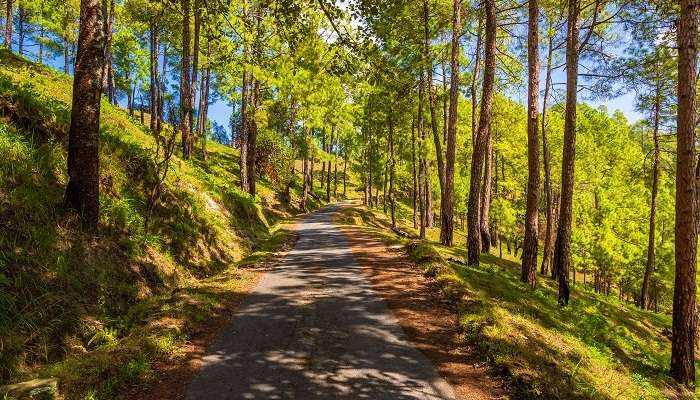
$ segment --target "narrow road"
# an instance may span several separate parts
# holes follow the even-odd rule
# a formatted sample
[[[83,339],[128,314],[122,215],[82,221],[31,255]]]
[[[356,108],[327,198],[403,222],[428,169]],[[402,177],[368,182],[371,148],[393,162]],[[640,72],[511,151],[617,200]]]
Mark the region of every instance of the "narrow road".
[[[187,397],[192,400],[207,399],[374,399],[453,399],[453,390],[437,373],[427,358],[413,347],[382,299],[374,290],[355,259],[344,235],[331,221],[332,213],[340,206],[333,206],[311,215],[298,224],[300,237],[294,248],[281,264],[266,274],[256,289],[247,296],[230,326],[204,357],[202,371],[192,382]]]

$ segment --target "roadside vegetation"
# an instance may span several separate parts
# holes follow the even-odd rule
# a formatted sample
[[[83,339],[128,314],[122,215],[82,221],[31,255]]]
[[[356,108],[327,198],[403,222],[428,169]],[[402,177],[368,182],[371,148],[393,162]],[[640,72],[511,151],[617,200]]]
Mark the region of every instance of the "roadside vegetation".
[[[642,310],[614,296],[596,293],[590,282],[585,286],[580,282],[572,286],[572,305],[562,308],[556,302],[557,283],[546,277],[540,277],[541,284],[533,291],[520,280],[520,259],[506,250],[501,258],[496,251],[482,254],[480,266],[466,266],[466,245],[464,233],[456,230],[456,247],[446,247],[437,242],[438,228],[428,232],[429,239],[424,241],[401,237],[391,230],[390,218],[380,211],[359,207],[344,209],[337,222],[362,227],[388,244],[401,244],[423,274],[435,282],[445,299],[452,303],[459,314],[465,344],[472,346],[483,360],[489,364],[492,373],[505,379],[516,398],[606,399],[641,399],[694,398],[693,393],[679,388],[666,374],[670,358],[671,315]],[[397,205],[400,211],[399,228],[412,236],[415,232],[411,226],[409,206]]]
[[[102,227],[97,238],[83,232],[76,217],[61,208],[66,179],[66,145],[71,93],[71,79],[0,49],[0,104],[4,115],[0,120],[0,251],[0,376],[8,383],[39,377],[58,377],[62,393],[69,398],[107,398],[155,379],[152,363],[158,359],[176,363],[186,345],[211,317],[236,301],[259,275],[244,266],[265,260],[288,240],[289,229],[295,215],[299,215],[299,186],[292,186],[290,202],[283,199],[284,189],[264,177],[259,182],[255,200],[231,184],[237,179],[238,150],[216,143],[209,144],[207,162],[198,155],[188,164],[175,155],[148,230],[144,225],[149,192],[154,182],[155,141],[136,117],[130,117],[126,111],[103,102],[100,137]],[[320,188],[307,207],[312,210],[322,205]]]

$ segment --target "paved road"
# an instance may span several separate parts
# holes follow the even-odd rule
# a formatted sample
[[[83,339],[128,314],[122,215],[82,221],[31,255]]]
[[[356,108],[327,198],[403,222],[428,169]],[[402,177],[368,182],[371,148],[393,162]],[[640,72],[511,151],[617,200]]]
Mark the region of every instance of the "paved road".
[[[297,399],[302,400],[335,399],[453,399],[452,389],[436,372],[428,359],[409,344],[406,336],[379,295],[374,292],[355,259],[344,236],[330,220],[337,206],[327,208],[308,217],[298,225],[300,236],[294,248],[280,265],[266,274],[255,290],[246,297],[231,325],[205,356],[203,369],[190,386],[187,399]]]

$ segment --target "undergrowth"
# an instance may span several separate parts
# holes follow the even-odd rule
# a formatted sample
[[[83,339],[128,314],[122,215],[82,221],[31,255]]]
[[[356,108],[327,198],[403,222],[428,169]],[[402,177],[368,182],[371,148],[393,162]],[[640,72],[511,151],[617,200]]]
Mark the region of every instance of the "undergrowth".
[[[520,281],[520,265],[510,253],[501,258],[491,254],[482,254],[479,267],[467,266],[463,262],[466,258],[466,246],[463,235],[459,233],[454,247],[448,248],[435,242],[398,238],[389,228],[388,218],[381,212],[358,207],[346,209],[339,218],[339,222],[361,226],[386,242],[404,244],[407,252],[424,274],[434,280],[445,298],[452,303],[459,314],[464,337],[490,367],[490,371],[507,381],[515,398],[588,399],[639,399],[696,398],[693,394],[675,384],[668,376],[670,361],[670,315],[641,310],[615,297],[598,294],[579,283],[573,286],[571,304],[561,308],[556,301],[556,283],[545,277],[538,276],[538,287],[534,291]],[[402,205],[400,228],[412,232],[410,216]]]
[[[187,162],[175,157],[162,197],[155,209],[148,232],[144,228],[148,190],[156,180],[152,162],[155,140],[148,130],[123,110],[102,100],[100,139],[100,169],[101,214],[98,237],[83,235],[76,217],[62,208],[63,192],[67,182],[66,153],[72,85],[69,77],[0,50],[0,261],[0,384],[38,377],[58,376],[62,393],[69,398],[110,398],[126,389],[146,384],[154,378],[153,361],[180,357],[182,347],[221,306],[237,298],[256,275],[239,268],[240,264],[258,261],[270,255],[284,241],[289,231],[287,222],[301,211],[285,203],[269,181],[260,178],[256,199],[237,189],[238,151],[211,142],[208,162],[199,154]],[[290,204],[298,204],[299,188],[294,187]]]

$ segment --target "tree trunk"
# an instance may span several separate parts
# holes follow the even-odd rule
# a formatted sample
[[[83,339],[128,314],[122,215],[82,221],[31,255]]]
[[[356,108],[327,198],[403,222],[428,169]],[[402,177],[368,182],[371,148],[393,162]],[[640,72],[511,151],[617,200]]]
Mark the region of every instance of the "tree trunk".
[[[479,12],[479,22],[478,26],[474,64],[470,89],[471,95],[471,110],[472,146],[476,146],[476,138],[478,127],[477,117],[478,111],[478,105],[479,103],[477,98],[478,84],[480,72],[482,40],[482,14]]]
[[[129,82],[129,86],[127,90],[127,106],[128,114],[133,117],[133,96],[131,80],[127,74],[126,80],[127,78],[127,82]]]
[[[380,188],[378,184],[375,190],[375,201],[374,199],[375,208],[379,209],[379,194]]]
[[[373,158],[372,149],[372,132],[368,130],[368,174],[367,185],[368,201],[370,209],[373,205],[372,192],[373,177],[372,170],[372,162]]]
[[[695,374],[696,294],[696,255],[697,235],[696,216],[695,130],[697,121],[696,116],[696,75],[698,28],[698,0],[681,0],[678,24],[678,70],[677,153],[675,224],[675,261],[676,265],[673,303],[672,334],[672,348],[670,374],[679,382],[691,388],[695,382]]]
[[[116,102],[114,91],[113,69],[112,62],[112,36],[115,17],[115,7],[114,0],[110,0],[109,2],[103,2],[103,13],[104,23],[103,23],[105,39],[105,54],[103,70],[103,90],[106,94],[108,101],[113,104]]]
[[[309,191],[313,191],[314,184],[313,183],[313,179],[315,163],[315,151],[310,153],[309,158],[310,167],[309,170]]]
[[[539,44],[538,23],[539,12],[537,0],[529,0],[528,54],[528,154],[528,180],[525,225],[525,232],[522,263],[521,280],[529,284],[533,289],[536,285],[538,245],[538,229],[539,185],[539,153],[538,120],[539,68],[539,55],[538,48]]]
[[[327,172],[326,177],[326,202],[330,202],[331,196],[331,162],[329,159],[328,164]],[[332,150],[334,137],[335,133],[335,126],[332,126],[331,131],[330,139],[327,148],[327,153],[330,154]]]
[[[326,163],[325,156],[322,162],[322,167],[320,177],[320,187],[323,188],[325,183],[326,167]],[[322,128],[322,133],[321,148],[324,153],[327,152],[326,128]]]
[[[490,210],[492,187],[493,150],[492,142],[492,136],[489,128],[486,134],[487,136],[485,153],[484,176],[480,202],[480,227],[482,252],[488,253],[491,247],[490,222],[489,214]]]
[[[554,255],[553,267],[558,273],[559,288],[558,293],[558,300],[561,305],[566,305],[569,301],[569,282],[570,252],[574,174],[576,137],[576,129],[578,78],[580,6],[580,0],[570,0],[568,8],[568,24],[566,59],[567,82],[566,89],[566,102],[561,187],[561,199],[559,223]]]
[[[334,168],[333,179],[334,183],[333,188],[333,197],[337,199],[338,179],[338,157],[340,146],[338,135],[336,134],[335,142],[334,155]]]
[[[143,92],[141,91],[139,91],[140,109],[140,122],[143,127],[145,124],[144,108],[145,108],[143,97]]]
[[[472,159],[470,188],[468,202],[468,217],[467,226],[468,246],[468,264],[478,266],[481,247],[480,226],[480,206],[479,202],[480,198],[481,175],[484,162],[487,143],[487,137],[491,122],[491,112],[495,78],[496,60],[496,11],[495,0],[484,0],[484,5],[486,17],[486,32],[484,77],[481,109],[479,125]]]
[[[193,46],[192,51],[192,56],[193,60],[191,68],[190,101],[191,108],[188,116],[190,123],[190,142],[189,146],[191,153],[195,138],[193,131],[198,128],[195,123],[195,108],[197,95],[197,91],[199,86],[199,64],[201,21],[201,0],[194,0],[194,8],[193,12],[194,20]],[[202,132],[197,132],[198,134]]]
[[[649,296],[651,277],[655,268],[655,236],[656,216],[659,170],[660,148],[659,135],[661,99],[660,88],[660,72],[657,65],[657,78],[654,105],[653,138],[654,145],[652,182],[651,201],[649,223],[649,229],[646,266],[639,301],[639,305],[642,309],[646,309],[650,307]]]
[[[208,161],[208,154],[206,146],[207,139],[206,135],[207,125],[211,77],[211,41],[208,37],[207,44],[207,63],[203,88],[201,92],[201,100],[200,117],[201,123],[200,132],[202,136],[202,150],[204,159]]]
[[[43,25],[40,28],[38,48],[38,62],[39,64],[43,64],[44,43],[45,33],[45,29]]]
[[[69,179],[64,198],[64,205],[68,208],[75,210],[80,214],[83,226],[89,232],[96,232],[99,220],[99,130],[100,104],[102,85],[102,68],[104,61],[104,37],[101,0],[81,0],[80,29],[78,44],[78,54],[73,85],[73,93],[67,163]]]
[[[159,35],[159,28],[154,17],[151,22],[150,37],[150,117],[150,130],[159,136],[157,118],[158,120],[159,92],[158,63]]]
[[[344,156],[343,179],[343,197],[347,196],[346,195],[347,183],[347,169],[348,153],[346,148]]]
[[[158,100],[158,111],[157,126],[156,128],[157,132],[162,132],[162,126],[164,118],[164,95],[167,90],[167,78],[168,56],[168,46],[166,42],[163,47],[163,64],[161,78]]]
[[[302,211],[307,211],[307,203],[308,195],[310,188],[310,184],[309,163],[308,161],[309,157],[309,147],[310,143],[309,133],[305,131],[305,137],[306,147],[304,151],[303,166],[303,185],[301,202],[300,207]]]
[[[425,164],[425,174],[424,172],[425,180],[425,188],[426,220],[426,228],[433,228],[434,223],[433,202],[433,197],[432,186],[429,178],[430,174],[430,167],[427,161],[428,160],[424,160]]]
[[[541,267],[541,274],[546,276],[552,263],[552,256],[555,232],[553,203],[551,178],[550,153],[546,128],[547,126],[547,119],[548,103],[552,82],[553,37],[553,33],[548,33],[548,48],[546,74],[545,87],[542,102],[542,120],[541,125],[542,143],[544,174],[544,185],[546,208],[546,227],[542,262]],[[551,31],[551,25],[549,31]]]
[[[441,142],[440,133],[438,127],[438,118],[436,110],[436,96],[435,89],[433,85],[433,62],[430,47],[429,20],[429,12],[427,0],[423,0],[423,6],[424,38],[424,57],[425,69],[427,77],[427,88],[428,102],[431,121],[431,127],[435,149],[439,182],[440,187],[441,201],[444,197],[445,173],[445,169]]]
[[[24,40],[26,35],[25,24],[27,22],[28,16],[25,8],[20,4],[18,7],[18,16],[17,20],[18,24],[18,54],[23,56],[24,50]]]
[[[448,116],[449,118],[448,109],[448,105],[450,94],[448,91],[448,88],[446,74],[446,66],[447,50],[446,55],[441,61],[442,77],[442,88],[443,86],[442,101],[443,125],[442,129],[443,135],[443,143],[447,146]]]
[[[390,211],[391,223],[391,228],[396,228],[395,207],[394,193],[395,171],[394,143],[394,132],[393,119],[390,115],[389,120],[389,186],[388,191]]]
[[[252,118],[249,119],[250,123],[250,127],[248,135],[247,171],[248,175],[248,193],[252,196],[256,196],[256,160],[257,138],[258,128],[255,116],[260,105],[260,83],[257,78],[253,78],[253,90],[252,97],[253,113]],[[312,169],[313,167],[313,158],[312,160]],[[314,185],[312,181],[310,185]],[[311,172],[313,175],[313,168]]]
[[[12,50],[11,46],[13,29],[13,0],[6,0],[6,13],[4,37],[4,44],[7,49],[11,51]]]
[[[425,134],[424,110],[425,88],[426,84],[425,79],[425,71],[421,68],[419,82],[418,117],[419,153],[418,159],[419,159],[418,183],[419,197],[418,195],[420,220],[419,239],[426,239],[426,228],[427,216],[425,187],[426,175],[425,146],[426,132]]]
[[[69,45],[68,38],[64,36],[63,39],[64,62],[64,73],[68,75],[70,70],[69,66],[70,66]]]
[[[181,0],[181,4],[183,13],[182,54],[181,89],[180,95],[181,109],[180,121],[182,140],[182,153],[184,159],[191,159],[191,129],[189,116],[192,111],[190,81],[191,77],[190,66],[190,0]]]
[[[248,96],[249,86],[248,57],[248,46],[245,40],[243,42],[242,74],[241,97],[241,119],[239,133],[239,159],[240,179],[241,189],[247,192],[248,186],[248,173],[247,169],[248,149]],[[244,25],[248,30],[248,0],[243,0],[243,13]],[[305,198],[301,201],[303,205],[302,209],[305,210]],[[305,181],[307,171],[304,169],[304,179]],[[307,157],[303,162],[307,163]],[[306,185],[306,180],[303,184]],[[304,165],[305,168],[308,166]]]
[[[290,99],[290,107],[289,116],[290,114],[288,129],[288,136],[290,141],[292,157],[290,176],[287,182],[286,187],[285,194],[288,204],[291,200],[291,187],[294,183],[295,177],[296,145],[295,146],[296,138],[296,111],[297,107],[296,98],[292,95]]]
[[[130,116],[134,118],[134,114],[136,106],[135,104],[136,100],[136,85],[134,85],[131,89],[132,107],[130,111]]]
[[[457,108],[459,92],[459,61],[460,49],[459,40],[461,35],[460,0],[453,0],[452,32],[451,51],[451,71],[449,113],[446,136],[446,151],[445,184],[441,201],[441,231],[440,240],[443,245],[449,246],[453,246],[454,226],[454,179],[455,169],[456,147]]]
[[[384,166],[384,173],[383,182],[382,187],[383,185],[382,205],[384,214],[388,213],[387,212],[387,194],[388,184],[389,164],[389,160],[387,159]],[[387,151],[389,151],[388,147]],[[388,142],[387,145],[388,146]]]
[[[418,229],[418,217],[417,208],[418,192],[417,194],[418,186],[417,164],[416,145],[416,131],[415,120],[412,120],[412,134],[411,138],[412,142],[412,181],[413,185],[412,192],[413,224],[414,229]]]

